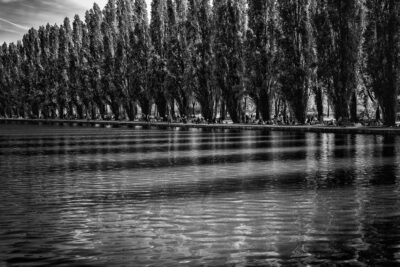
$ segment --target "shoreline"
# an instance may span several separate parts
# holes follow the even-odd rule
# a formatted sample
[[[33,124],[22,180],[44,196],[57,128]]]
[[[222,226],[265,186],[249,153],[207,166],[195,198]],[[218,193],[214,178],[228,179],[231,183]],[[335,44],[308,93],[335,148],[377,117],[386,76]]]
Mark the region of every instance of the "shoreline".
[[[203,129],[214,129],[251,130],[256,130],[290,132],[303,132],[326,133],[349,134],[389,135],[400,135],[400,128],[374,127],[368,127],[364,126],[360,127],[326,126],[313,125],[290,126],[286,125],[267,125],[245,124],[201,124],[185,123],[151,122],[129,121],[114,121],[92,120],[43,119],[0,119],[0,124],[17,123],[28,124],[61,125],[98,126],[117,126],[134,127],[138,126],[145,127],[168,128]]]

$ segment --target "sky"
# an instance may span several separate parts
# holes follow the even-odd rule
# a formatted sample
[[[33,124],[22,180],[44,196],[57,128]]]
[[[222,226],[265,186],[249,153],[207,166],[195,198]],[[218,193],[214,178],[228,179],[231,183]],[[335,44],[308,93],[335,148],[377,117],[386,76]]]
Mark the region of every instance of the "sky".
[[[102,9],[108,0],[0,0],[0,44],[4,42],[15,42],[22,39],[23,34],[27,32],[29,28],[33,27],[37,28],[42,25],[46,25],[47,23],[54,24],[56,23],[60,25],[63,21],[65,17],[69,17],[71,21],[76,13],[84,20],[85,11],[91,8],[95,1]],[[150,9],[150,0],[147,0],[148,4],[147,4]]]

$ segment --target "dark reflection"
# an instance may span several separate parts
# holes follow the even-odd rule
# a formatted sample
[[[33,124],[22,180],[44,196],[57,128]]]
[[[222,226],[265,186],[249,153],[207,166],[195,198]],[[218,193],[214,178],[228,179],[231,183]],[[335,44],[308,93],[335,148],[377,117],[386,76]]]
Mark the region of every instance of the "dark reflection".
[[[400,214],[398,213],[399,195],[397,183],[398,171],[398,163],[396,160],[396,137],[390,136],[385,136],[377,140],[374,152],[374,159],[381,164],[372,170],[370,181],[371,186],[367,187],[367,194],[369,201],[365,207],[364,214],[365,218],[363,222],[363,227],[365,230],[364,240],[368,247],[360,253],[360,260],[371,266],[393,266],[398,265],[399,261],[400,233]]]
[[[321,148],[314,153],[312,159],[318,159],[318,163],[316,167],[320,171],[312,172],[308,179],[310,184],[316,183],[313,199],[314,208],[311,214],[309,228],[310,235],[307,241],[302,242],[301,246],[305,252],[309,253],[312,256],[296,259],[289,259],[289,262],[304,265],[322,265],[334,262],[339,265],[346,265],[353,261],[357,258],[357,249],[354,245],[355,240],[361,235],[358,232],[359,219],[357,215],[358,204],[356,199],[357,189],[354,184],[357,178],[355,160],[356,150],[357,146],[354,136],[346,135],[328,135],[320,134],[315,136],[313,144]]]
[[[49,142],[43,139],[38,140],[34,143],[14,143],[0,144],[0,148],[3,148],[2,154],[19,154],[33,156],[31,155],[46,154],[65,154],[65,152],[57,151],[53,151],[55,147],[59,147],[80,154],[88,154],[92,153],[93,149],[98,149],[103,146],[110,145],[116,146],[112,151],[115,153],[126,152],[126,153],[135,152],[136,147],[146,145],[146,144],[151,145],[159,144],[161,150],[164,145],[171,145],[171,136],[168,135],[163,137],[139,138],[130,137],[129,139],[123,139],[117,140],[111,139],[91,141],[73,140],[68,139],[69,142],[65,142],[65,137],[62,137],[51,142]],[[243,137],[237,136],[239,137],[231,137],[227,139],[220,137],[205,137],[196,141],[205,144],[199,149],[209,149],[210,146],[216,145],[227,146],[223,143],[229,142],[230,148],[237,148],[246,144],[243,140],[247,141],[248,136]],[[194,140],[190,138],[175,136],[175,139],[179,137],[177,141],[174,145],[182,150],[189,150],[188,145]],[[253,142],[259,143],[261,146],[265,143],[271,143],[276,141],[264,138],[254,138]],[[287,140],[282,143],[286,146],[289,146],[294,143]],[[15,151],[6,150],[6,148],[20,149]],[[148,150],[155,149],[152,145],[147,148]],[[126,147],[123,148],[117,147],[122,145]],[[82,147],[88,147],[83,149]]]
[[[60,127],[20,125],[1,125],[0,134],[0,266],[42,265],[83,266],[180,266],[249,266],[350,265],[391,266],[399,264],[400,252],[399,176],[398,139],[394,137],[323,134],[319,133],[296,133],[194,129],[169,129],[159,130],[151,127],[115,128]]]
[[[328,175],[329,184],[332,186],[349,186],[353,184],[356,178],[355,171],[355,162],[354,164],[356,148],[355,141],[355,136],[351,135],[336,135],[334,145],[334,151],[333,155],[335,159],[348,159],[348,161],[345,168],[333,166],[333,173]]]
[[[154,167],[161,168],[175,166],[186,166],[195,164],[202,165],[229,163],[239,163],[245,161],[283,161],[304,160],[306,156],[305,147],[305,141],[299,140],[297,146],[295,142],[290,142],[291,146],[279,147],[279,144],[267,142],[257,144],[257,148],[252,151],[253,145],[249,147],[247,143],[209,145],[196,147],[197,153],[193,153],[189,144],[183,148],[173,143],[173,138],[169,138],[172,143],[161,149],[156,147],[149,150],[145,145],[130,149],[132,155],[127,154],[126,156],[117,161],[113,159],[109,160],[103,157],[98,160],[99,156],[106,156],[111,153],[118,155],[118,150],[122,153],[130,153],[125,149],[114,149],[111,145],[103,148],[93,147],[90,151],[84,150],[84,154],[79,150],[70,151],[63,147],[55,147],[51,153],[35,153],[36,155],[45,156],[61,155],[66,156],[71,154],[76,156],[81,154],[88,155],[87,159],[93,158],[93,160],[85,160],[84,162],[76,161],[72,158],[71,167],[70,172],[79,172],[83,170],[101,171],[105,171],[117,169],[126,169],[149,168]],[[53,165],[37,166],[33,165],[28,165],[28,169],[46,168],[48,172],[55,173],[64,168],[64,163],[56,163]],[[27,153],[10,153],[12,154],[27,156]],[[153,155],[142,155],[149,152],[157,153]],[[245,147],[251,149],[246,151],[240,151]],[[214,150],[221,151],[221,153],[215,153]],[[205,156],[200,152],[204,150]],[[172,156],[170,152],[176,152]]]
[[[304,189],[306,181],[304,172],[303,174],[288,174],[283,176],[278,179],[272,176],[264,175],[266,176],[251,177],[253,176],[245,177],[242,176],[236,179],[232,178],[219,178],[215,180],[200,182],[154,186],[150,188],[141,188],[141,191],[127,190],[116,192],[109,192],[105,191],[92,194],[85,194],[82,196],[77,196],[79,201],[81,197],[89,199],[96,203],[106,201],[134,201],[167,199],[184,198],[188,199],[202,197],[211,197],[220,194],[234,194],[240,192],[263,191],[267,189],[286,190],[284,191],[297,190],[300,188]]]
[[[396,137],[392,136],[384,136],[382,142],[378,144],[376,142],[376,148],[374,151],[374,157],[376,161],[382,163],[378,167],[374,168],[371,178],[370,182],[374,185],[392,185],[396,183],[396,176],[397,166],[395,162],[396,150]]]

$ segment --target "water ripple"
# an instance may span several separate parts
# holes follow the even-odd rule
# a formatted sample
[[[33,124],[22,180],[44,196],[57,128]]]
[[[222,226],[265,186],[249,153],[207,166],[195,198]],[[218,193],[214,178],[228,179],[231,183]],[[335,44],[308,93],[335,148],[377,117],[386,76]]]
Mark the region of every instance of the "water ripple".
[[[7,125],[0,128],[0,266],[190,266],[288,266],[311,265],[391,266],[400,264],[400,226],[399,139],[394,137],[275,132],[131,129],[120,129]]]

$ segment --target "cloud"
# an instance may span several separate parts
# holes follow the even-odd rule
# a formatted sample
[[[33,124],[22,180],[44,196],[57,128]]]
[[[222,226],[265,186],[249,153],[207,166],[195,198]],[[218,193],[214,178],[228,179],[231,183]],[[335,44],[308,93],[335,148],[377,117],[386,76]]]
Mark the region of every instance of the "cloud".
[[[79,5],[78,0],[0,0],[0,27],[4,30],[0,32],[0,43],[5,42],[14,42],[22,38],[23,34],[27,32],[28,28],[34,27],[37,28],[42,25],[46,25],[47,23],[54,24],[61,24],[66,16],[71,18],[76,14],[83,15],[85,11],[91,5],[90,3],[94,0],[81,0]],[[10,29],[15,31],[11,33]]]
[[[0,3],[9,3],[23,1],[21,0],[0,0]]]
[[[5,29],[4,27],[0,29],[0,32],[3,32],[1,31],[8,33],[15,34],[19,34],[21,33],[12,29],[6,28]]]
[[[0,21],[2,21],[11,25],[20,29],[26,30],[30,29],[28,27],[14,23],[8,20],[1,18],[0,17]],[[9,0],[7,0],[7,1],[11,1]],[[4,1],[6,1],[4,0],[2,0]]]
[[[5,42],[15,42],[18,40],[22,39],[23,34],[27,32],[27,29],[32,27],[37,28],[48,23],[61,25],[65,17],[69,17],[71,21],[76,13],[82,18],[84,18],[85,11],[93,7],[93,3],[95,2],[102,8],[104,7],[108,0],[0,0],[0,43]]]

